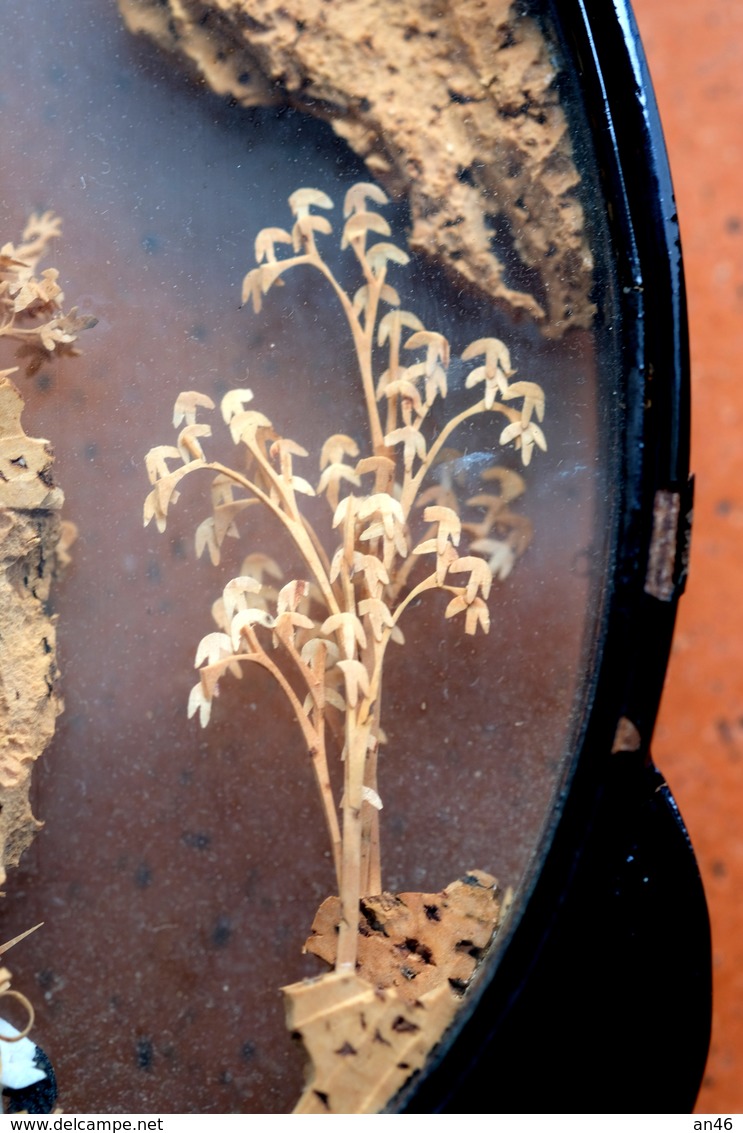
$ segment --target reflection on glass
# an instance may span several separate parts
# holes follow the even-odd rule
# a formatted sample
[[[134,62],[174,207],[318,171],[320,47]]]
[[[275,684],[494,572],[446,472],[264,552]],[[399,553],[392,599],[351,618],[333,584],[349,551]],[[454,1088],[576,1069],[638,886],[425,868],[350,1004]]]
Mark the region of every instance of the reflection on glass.
[[[364,61],[381,34],[373,16],[363,36],[334,5],[324,40],[310,18],[287,39],[273,23],[242,27],[239,50],[228,18],[165,20],[166,7],[124,4],[126,14],[234,103],[192,88],[175,63],[119,25],[116,10],[89,0],[64,13],[44,1],[44,34],[36,12],[15,11],[2,44],[4,224],[9,241],[33,212],[63,215],[63,237],[52,249],[84,356],[56,359],[45,345],[29,377],[18,374],[25,432],[51,439],[67,517],[79,532],[52,593],[65,711],[35,776],[34,811],[46,824],[7,883],[5,940],[42,919],[46,923],[12,954],[14,982],[36,1005],[35,1035],[56,1066],[66,1111],[284,1111],[302,1095],[303,1055],[285,1030],[283,986],[292,1029],[314,1044],[305,1018],[367,981],[370,1003],[341,1012],[330,1045],[312,1050],[317,1076],[299,1106],[340,1112],[384,1106],[445,1030],[506,909],[517,911],[567,771],[585,689],[582,663],[595,633],[603,524],[592,290],[594,279],[575,161],[548,48],[537,24],[508,10],[432,29],[416,8],[387,27],[383,68]],[[277,98],[273,68],[295,66],[293,109],[261,107]],[[370,1059],[380,1091],[361,1093],[353,1059]],[[2,365],[25,364],[9,341]]]

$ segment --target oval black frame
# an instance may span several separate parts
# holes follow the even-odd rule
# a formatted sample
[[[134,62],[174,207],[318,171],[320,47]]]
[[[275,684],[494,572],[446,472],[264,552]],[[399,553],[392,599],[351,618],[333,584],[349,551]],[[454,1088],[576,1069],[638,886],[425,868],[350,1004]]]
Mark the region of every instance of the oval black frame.
[[[689,471],[689,363],[684,281],[675,203],[660,122],[638,30],[627,0],[549,0],[548,13],[583,99],[590,124],[616,264],[617,301],[621,315],[625,408],[621,446],[621,498],[608,586],[604,641],[597,657],[593,699],[551,843],[522,916],[511,929],[491,978],[479,991],[470,1014],[398,1098],[393,1113],[482,1113],[485,1094],[491,1112],[689,1112],[693,1108],[706,1061],[711,1019],[711,953],[707,907],[693,851],[670,790],[650,759],[649,746],[666,671],[678,599],[685,583],[692,504]]]

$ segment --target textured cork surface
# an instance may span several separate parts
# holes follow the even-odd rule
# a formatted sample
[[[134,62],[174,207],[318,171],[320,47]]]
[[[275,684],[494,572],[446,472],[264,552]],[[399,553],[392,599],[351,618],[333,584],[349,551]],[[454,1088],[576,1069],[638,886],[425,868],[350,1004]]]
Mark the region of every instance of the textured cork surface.
[[[193,0],[120,0],[128,26],[153,38],[183,68],[241,106],[287,105],[325,121],[365,161],[369,173],[395,197],[408,197],[411,213],[410,248],[442,266],[457,284],[473,287],[538,320],[545,334],[559,337],[570,327],[590,327],[595,310],[589,296],[593,280],[593,259],[587,241],[567,120],[555,84],[556,68],[538,24],[506,0],[463,0],[442,10],[419,0],[348,0],[342,5],[329,5],[318,0],[222,0],[217,4]]]

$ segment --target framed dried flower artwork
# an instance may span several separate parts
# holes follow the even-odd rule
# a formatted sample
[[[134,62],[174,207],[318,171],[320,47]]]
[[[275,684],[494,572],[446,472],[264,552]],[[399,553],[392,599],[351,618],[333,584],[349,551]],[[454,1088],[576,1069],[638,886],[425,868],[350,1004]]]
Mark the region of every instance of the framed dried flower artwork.
[[[55,1066],[66,1112],[465,1112],[476,1075],[496,1064],[504,1073],[503,1109],[524,1083],[523,1044],[550,1035],[563,971],[575,1006],[590,1002],[591,963],[582,947],[620,918],[655,941],[662,929],[628,897],[620,907],[601,904],[613,854],[684,841],[669,795],[647,757],[676,601],[684,582],[688,508],[682,284],[652,103],[640,98],[623,126],[613,110],[639,57],[622,20],[498,0],[434,13],[421,3],[317,5],[80,0],[70,12],[43,1],[44,17],[19,9],[0,47],[5,161],[3,287],[7,415],[0,489],[27,520],[51,513],[52,534],[25,559],[5,546],[9,590],[22,574],[46,628],[34,633],[38,696],[12,657],[0,675],[30,720],[46,720],[31,792],[32,813],[45,824],[7,883],[5,940],[43,921],[13,952],[13,986],[37,1014],[33,1034]],[[679,953],[679,972],[697,971],[699,1040],[682,1078],[696,1089],[705,1013],[703,900],[688,847],[661,874],[664,895],[681,877],[698,911],[696,949]],[[620,968],[612,1035],[623,1046],[622,997],[634,1011],[643,981],[629,962]],[[535,1047],[531,1065],[555,1101],[568,1078],[559,1057]],[[51,1108],[51,1092],[15,1099],[7,1087],[8,1108]],[[644,137],[642,154],[627,158],[621,133]],[[19,438],[30,432],[50,439],[20,453]],[[31,839],[5,840],[7,865]]]

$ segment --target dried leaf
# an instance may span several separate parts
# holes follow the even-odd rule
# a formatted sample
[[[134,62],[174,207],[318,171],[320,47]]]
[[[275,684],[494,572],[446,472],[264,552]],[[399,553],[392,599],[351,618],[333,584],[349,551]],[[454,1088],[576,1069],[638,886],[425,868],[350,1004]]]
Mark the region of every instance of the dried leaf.
[[[244,278],[242,284],[241,302],[244,304],[250,299],[252,299],[255,313],[260,313],[262,306],[262,300],[264,292],[263,283],[263,273],[261,268],[256,268],[249,271]]]
[[[344,227],[341,244],[341,249],[345,249],[354,239],[363,238],[371,231],[379,235],[388,236],[392,233],[389,224],[380,214],[372,212],[356,212],[349,218]]]
[[[272,427],[271,422],[264,414],[250,410],[237,413],[230,420],[230,432],[234,443],[244,443],[249,447],[255,443],[258,429],[268,429]]]
[[[338,668],[344,673],[347,703],[352,707],[356,707],[358,700],[359,690],[365,697],[370,693],[369,678],[366,668],[360,661],[353,659],[347,659],[337,661]]]
[[[472,556],[457,558],[449,567],[449,573],[461,573],[470,570],[470,579],[466,588],[466,601],[471,604],[479,590],[486,601],[488,599],[492,583],[492,575],[488,564],[485,560]]]
[[[204,550],[208,550],[211,562],[214,566],[219,565],[220,559],[220,547],[215,535],[215,526],[213,517],[209,517],[198,525],[195,534],[195,550],[197,558],[200,558]]]
[[[221,400],[220,407],[222,416],[225,423],[230,424],[234,417],[243,411],[246,405],[252,401],[254,396],[252,390],[247,388],[229,390]]]
[[[148,452],[145,458],[145,464],[150,483],[155,484],[157,480],[170,474],[170,470],[167,464],[167,459],[181,459],[181,454],[178,448],[173,446],[161,445],[155,447]]]
[[[230,637],[225,633],[213,632],[206,635],[201,641],[197,649],[194,665],[197,669],[206,660],[210,665],[233,653]]]
[[[279,593],[277,600],[277,609],[280,614],[286,611],[296,611],[299,605],[308,597],[310,586],[309,582],[305,580],[293,580],[283,586]]]
[[[362,800],[370,804],[375,809],[379,811],[383,810],[383,803],[378,793],[368,786],[362,786]]]
[[[461,612],[465,612],[465,632],[469,635],[474,635],[479,624],[485,633],[489,633],[490,623],[490,615],[486,604],[481,597],[477,597],[470,603],[463,592],[454,598],[448,605],[445,611],[445,617],[450,618]]]
[[[292,231],[292,236],[294,251],[299,253],[305,245],[310,245],[316,231],[328,236],[332,231],[332,227],[326,217],[309,214],[299,215]]]
[[[210,426],[206,424],[188,424],[180,431],[177,442],[177,446],[184,463],[194,460],[205,461],[205,456],[198,438],[211,436],[212,431]]]
[[[421,329],[404,343],[404,348],[410,350],[417,349],[425,346],[427,351],[426,366],[426,373],[430,375],[438,363],[445,369],[449,365],[450,355],[450,347],[448,339],[441,333]]]
[[[254,607],[247,609],[241,609],[233,617],[230,624],[230,636],[234,652],[240,652],[244,629],[259,625],[273,630],[276,620],[265,610]]]
[[[372,246],[367,252],[366,258],[371,271],[377,276],[385,269],[389,261],[402,265],[408,264],[410,256],[396,245],[385,242],[381,242]]]
[[[334,207],[332,199],[322,191],[311,188],[300,188],[291,194],[288,200],[289,206],[295,216],[306,215],[310,207],[319,207],[325,209],[330,209]]]
[[[410,471],[415,457],[422,461],[425,459],[427,449],[425,437],[415,425],[404,425],[385,436],[384,443],[389,447],[394,447],[399,444],[403,444],[403,459],[406,470]]]
[[[505,427],[499,438],[500,444],[507,444],[510,440],[515,440],[517,449],[521,449],[522,460],[525,467],[529,465],[535,443],[542,451],[546,451],[547,447],[546,439],[541,428],[533,421],[524,426],[523,421],[519,420]]]
[[[354,612],[343,612],[329,616],[320,628],[322,633],[328,635],[336,632],[346,657],[350,659],[355,656],[357,643],[362,649],[366,646],[367,640],[363,625]]]
[[[275,580],[280,580],[283,576],[283,571],[277,562],[267,554],[260,552],[255,552],[245,557],[241,567],[241,575],[252,575],[260,584],[263,580],[264,573]]]
[[[261,230],[256,238],[255,245],[255,258],[258,265],[265,259],[270,262],[275,262],[276,258],[274,246],[276,242],[290,244],[292,243],[292,238],[290,234],[281,228],[271,227]]]
[[[522,409],[522,424],[526,426],[529,422],[533,410],[539,421],[543,421],[545,408],[545,395],[543,389],[536,383],[525,381],[511,383],[503,394],[504,400],[510,400],[517,397],[523,397],[524,401]]]
[[[366,211],[366,201],[370,200],[379,205],[384,205],[390,202],[385,192],[376,183],[364,182],[357,182],[347,191],[344,201],[344,217],[348,217],[353,213]]]
[[[487,557],[489,569],[494,577],[503,580],[510,574],[516,560],[516,555],[513,547],[507,541],[488,538],[482,538],[471,543],[471,550]]]
[[[229,622],[238,610],[248,609],[250,596],[259,594],[262,588],[261,583],[251,575],[242,575],[229,581],[224,588],[222,596],[225,614]]]
[[[187,713],[189,720],[198,710],[200,723],[202,728],[206,727],[209,721],[211,710],[212,700],[205,695],[201,682],[200,682],[191,689],[188,700]]]
[[[359,614],[368,617],[375,638],[378,642],[382,640],[384,627],[391,628],[394,624],[393,616],[387,605],[380,599],[375,597],[362,600],[359,604]]]
[[[320,470],[324,469],[327,465],[341,462],[346,455],[356,459],[359,452],[358,446],[354,439],[344,434],[332,434],[324,443],[321,451],[320,462]]]
[[[413,312],[395,309],[386,313],[379,323],[377,338],[378,345],[382,346],[392,337],[399,339],[402,326],[419,331],[424,331],[424,326],[420,319]],[[393,247],[392,245],[381,244],[374,247],[379,248]]]
[[[175,404],[173,418],[173,426],[177,428],[180,423],[184,422],[188,425],[195,425],[197,409],[201,407],[213,410],[215,406],[211,398],[196,391],[184,391],[178,395]],[[196,435],[208,435],[203,432]],[[210,428],[207,426],[200,426],[201,428]]]
[[[458,514],[450,507],[435,505],[424,508],[424,522],[439,524],[436,539],[436,552],[442,555],[449,540],[455,547],[459,545],[461,533],[461,521]]]

